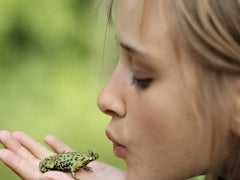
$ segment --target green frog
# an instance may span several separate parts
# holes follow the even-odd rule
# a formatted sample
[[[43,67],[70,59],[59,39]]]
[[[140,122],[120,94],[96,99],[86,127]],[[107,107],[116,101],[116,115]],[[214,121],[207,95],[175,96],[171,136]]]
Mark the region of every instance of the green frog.
[[[72,176],[75,180],[78,180],[76,176],[76,171],[77,171],[81,168],[82,168],[87,171],[91,171],[91,168],[86,165],[92,161],[96,160],[99,156],[98,154],[93,152],[92,150],[88,150],[87,152],[63,152],[59,154],[51,156],[48,157],[41,161],[39,164],[40,171],[44,173],[45,172],[52,170],[65,171],[70,171]]]

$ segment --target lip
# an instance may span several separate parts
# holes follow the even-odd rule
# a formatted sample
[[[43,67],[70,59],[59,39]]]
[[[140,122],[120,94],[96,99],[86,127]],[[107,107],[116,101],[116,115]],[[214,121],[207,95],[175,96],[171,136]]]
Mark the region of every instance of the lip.
[[[126,155],[126,147],[117,141],[115,137],[113,137],[113,135],[108,131],[106,131],[106,135],[109,140],[112,141],[113,145],[113,149],[115,156],[116,156],[120,158],[125,159]]]

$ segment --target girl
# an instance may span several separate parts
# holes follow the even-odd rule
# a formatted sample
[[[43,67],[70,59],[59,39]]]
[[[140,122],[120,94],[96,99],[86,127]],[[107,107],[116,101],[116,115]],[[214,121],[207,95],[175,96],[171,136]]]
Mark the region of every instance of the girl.
[[[117,13],[116,36],[118,44],[119,55],[118,62],[107,84],[100,94],[98,100],[98,105],[101,110],[112,118],[106,129],[106,135],[113,143],[113,149],[116,156],[122,158],[126,162],[127,168],[125,172],[100,162],[94,161],[90,165],[93,169],[93,173],[78,171],[77,176],[81,179],[100,179],[159,180],[184,180],[198,175],[207,174],[209,179],[217,179],[240,180],[240,85],[240,0],[196,0],[192,1],[186,0],[119,0]],[[23,133],[10,133],[6,131],[0,131],[0,139],[5,148],[0,151],[0,159],[23,179],[72,179],[69,174],[53,171],[42,174],[38,167],[39,161],[54,153],[48,150]],[[46,140],[47,144],[52,147],[55,152],[71,149],[54,137],[48,136]]]

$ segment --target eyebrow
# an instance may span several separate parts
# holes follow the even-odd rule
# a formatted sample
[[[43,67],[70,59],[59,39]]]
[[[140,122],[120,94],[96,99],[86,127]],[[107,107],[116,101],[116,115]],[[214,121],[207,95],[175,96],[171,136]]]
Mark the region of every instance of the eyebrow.
[[[115,39],[118,44],[125,50],[128,52],[133,54],[134,55],[140,56],[146,59],[154,59],[154,55],[153,57],[150,53],[144,51],[143,48],[137,46],[131,43],[128,43],[122,40],[120,40],[122,39],[118,37],[116,33],[115,35]]]
[[[119,42],[120,46],[124,49],[128,51],[133,53],[134,54],[142,54],[138,52],[140,51],[135,48],[129,45],[122,42]]]
[[[140,56],[146,57],[150,57],[148,54],[133,46],[129,44],[123,42],[119,42],[120,46],[127,51],[133,54]]]

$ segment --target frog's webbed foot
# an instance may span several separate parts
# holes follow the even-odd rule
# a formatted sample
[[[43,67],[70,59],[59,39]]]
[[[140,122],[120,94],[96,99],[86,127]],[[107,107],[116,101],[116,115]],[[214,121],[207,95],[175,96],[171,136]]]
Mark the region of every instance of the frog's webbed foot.
[[[91,167],[90,167],[86,165],[82,167],[85,171],[89,171],[92,172],[92,171]]]

